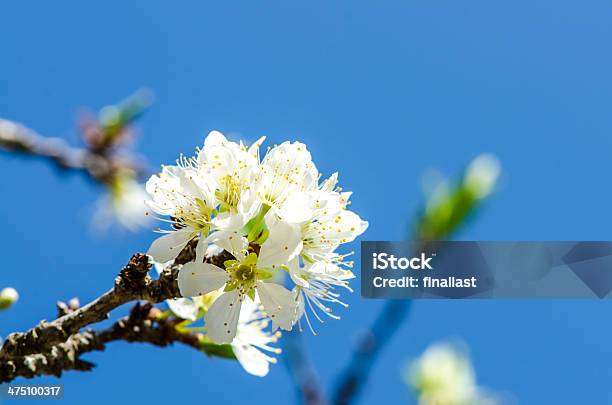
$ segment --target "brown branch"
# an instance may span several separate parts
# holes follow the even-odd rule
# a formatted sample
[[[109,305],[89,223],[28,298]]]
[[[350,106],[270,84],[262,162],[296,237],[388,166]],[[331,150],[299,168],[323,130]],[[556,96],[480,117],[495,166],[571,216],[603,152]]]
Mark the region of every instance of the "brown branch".
[[[176,325],[181,319],[168,319],[160,316],[160,312],[149,303],[142,305],[138,303],[131,310],[129,315],[121,319],[108,328],[98,332],[89,330],[71,336],[64,342],[53,346],[46,352],[19,356],[0,364],[0,382],[6,382],[11,381],[17,377],[31,378],[43,375],[52,375],[60,377],[63,372],[69,370],[90,371],[95,365],[80,358],[80,356],[91,351],[105,351],[106,344],[115,341],[139,342],[147,343],[160,347],[165,347],[174,343],[180,343],[211,355],[220,355],[216,352],[207,351],[207,346],[200,344],[203,338],[201,334],[188,333],[177,330]]]
[[[0,119],[0,150],[41,158],[53,163],[58,168],[64,170],[70,170],[84,173],[89,178],[98,183],[107,184],[120,169],[129,169],[141,175],[145,175],[147,170],[132,163],[133,158],[126,159],[117,154],[111,153],[111,149],[92,149],[71,147],[63,139],[41,136],[29,128],[9,120]]]
[[[170,320],[155,319],[155,328],[150,321],[137,314],[145,312],[149,315],[150,305],[138,313],[138,306],[132,311],[129,318],[118,321],[111,328],[97,333],[90,330],[78,333],[83,327],[105,320],[112,310],[130,301],[144,300],[150,303],[158,303],[168,299],[181,297],[177,282],[177,276],[180,266],[195,259],[194,242],[190,242],[181,252],[171,266],[166,267],[157,279],[153,280],[148,273],[151,266],[146,255],[140,253],[134,254],[126,266],[120,271],[113,288],[85,306],[78,308],[76,303],[71,308],[58,303],[59,310],[63,315],[51,322],[42,321],[35,327],[23,333],[14,333],[8,336],[0,351],[0,381],[9,381],[17,376],[30,377],[45,374],[59,375],[62,370],[89,370],[93,365],[78,358],[80,354],[94,350],[104,350],[104,343],[115,340],[124,340],[132,342],[147,342],[159,346],[165,346],[176,341],[207,351],[202,348],[197,335],[183,334],[177,332]],[[233,257],[226,251],[207,260],[214,264],[219,265]],[[209,346],[210,354],[220,355],[218,346]]]
[[[15,333],[8,336],[0,352],[0,361],[11,357],[43,352],[58,344],[66,341],[72,334],[76,333],[83,327],[106,319],[109,312],[123,304],[135,300],[142,299],[154,303],[180,296],[176,280],[176,267],[166,269],[160,276],[158,280],[153,280],[149,277],[148,272],[151,266],[146,255],[138,253],[133,256],[117,277],[114,287],[95,300],[77,310],[60,317],[52,322],[41,321],[37,326],[24,333]]]
[[[140,253],[134,254],[126,266],[120,271],[113,288],[86,305],[62,316],[51,322],[43,320],[35,327],[23,333],[14,333],[8,336],[0,351],[0,363],[12,357],[43,352],[66,340],[85,326],[107,319],[110,311],[130,301],[143,300],[153,303],[158,303],[168,299],[181,297],[176,280],[180,265],[189,262],[195,258],[193,243],[189,243],[175,260],[173,265],[165,268],[158,279],[154,280],[147,274],[151,266],[146,255]],[[220,264],[229,258],[229,253],[224,252],[210,259],[213,264]]]

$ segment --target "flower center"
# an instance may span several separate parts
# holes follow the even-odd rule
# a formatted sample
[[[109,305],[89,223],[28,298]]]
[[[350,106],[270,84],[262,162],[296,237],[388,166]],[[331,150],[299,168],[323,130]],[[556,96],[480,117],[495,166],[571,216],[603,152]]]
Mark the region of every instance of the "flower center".
[[[236,269],[234,273],[234,277],[236,281],[244,283],[250,281],[254,280],[255,276],[255,271],[252,267],[252,266],[242,264]]]
[[[240,180],[232,176],[228,175],[220,179],[219,186],[219,190],[217,190],[216,195],[221,204],[221,211],[228,211],[232,209],[237,207],[239,202],[241,193],[244,188]]]
[[[231,289],[236,288],[241,295],[246,295],[253,296],[257,278],[257,270],[255,264],[245,263],[234,263],[226,268],[230,278],[228,285]]]

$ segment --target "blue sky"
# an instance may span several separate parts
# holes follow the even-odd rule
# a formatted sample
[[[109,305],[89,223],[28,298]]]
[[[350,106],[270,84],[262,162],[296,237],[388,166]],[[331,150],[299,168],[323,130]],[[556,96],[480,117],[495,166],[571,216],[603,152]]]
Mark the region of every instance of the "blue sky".
[[[212,128],[249,141],[266,134],[271,144],[289,139],[307,142],[322,173],[339,172],[343,188],[354,191],[353,209],[371,222],[365,240],[403,239],[421,199],[420,175],[430,167],[453,175],[480,152],[493,152],[500,157],[505,171],[498,191],[458,238],[472,240],[612,240],[612,194],[607,173],[612,172],[612,120],[609,110],[612,102],[611,3],[600,1],[411,1],[207,2],[187,1],[171,4],[157,1],[45,2],[23,1],[0,4],[0,116],[20,121],[45,134],[77,141],[74,118],[81,107],[101,108],[146,85],[156,93],[156,102],[141,122],[142,137],[136,147],[153,166],[174,161],[180,152],[190,153]],[[610,403],[612,303],[601,301],[516,301],[417,301],[412,314],[378,362],[361,403],[409,403],[409,394],[400,377],[404,364],[436,339],[461,338],[470,346],[480,383],[495,390],[512,392],[522,404]],[[0,335],[32,326],[37,320],[53,317],[55,300],[78,296],[84,303],[106,290],[132,252],[145,250],[155,235],[149,232],[97,235],[89,229],[89,219],[100,190],[77,175],[60,175],[46,164],[2,155],[0,159],[0,243],[3,263],[0,284],[16,286],[23,298],[13,310],[0,313]],[[284,367],[277,365],[265,380],[248,376],[235,363],[208,359],[182,346],[166,349],[120,343],[86,357],[99,365],[93,373],[66,373],[66,402],[150,401],[181,400],[241,403],[247,398],[283,404],[294,398]],[[328,387],[346,362],[356,335],[369,325],[382,303],[359,298],[358,281],[342,321],[325,323],[317,337],[306,336],[309,352]]]

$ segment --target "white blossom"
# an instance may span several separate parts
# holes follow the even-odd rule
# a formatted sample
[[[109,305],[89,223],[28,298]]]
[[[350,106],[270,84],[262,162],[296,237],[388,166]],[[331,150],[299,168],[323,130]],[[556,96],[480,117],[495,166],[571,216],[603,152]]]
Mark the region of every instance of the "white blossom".
[[[282,350],[269,345],[277,342],[281,332],[273,332],[268,329],[269,322],[265,315],[260,309],[258,303],[247,300],[243,304],[239,318],[236,335],[231,344],[235,355],[242,367],[249,373],[256,376],[263,377],[269,373],[269,363],[275,364],[277,359],[264,352],[279,354]]]
[[[116,176],[107,188],[108,193],[99,200],[96,209],[92,218],[92,224],[97,230],[106,231],[115,223],[130,231],[135,231],[144,227],[150,224],[149,210],[145,202],[149,197],[143,185],[139,184],[132,173],[124,173]]]
[[[217,215],[213,221],[219,228],[232,231],[244,226],[258,208],[257,200],[251,189],[254,178],[258,174],[259,158],[259,148],[266,137],[259,138],[251,147],[247,148],[242,142],[238,143],[228,141],[222,133],[213,130],[207,137],[204,144],[204,148],[199,151],[197,158],[197,162],[199,170],[211,176],[216,183],[217,187],[215,193],[219,206]]]
[[[8,308],[18,301],[19,297],[17,290],[11,287],[6,287],[0,291],[0,310]]]
[[[196,259],[182,266],[178,274],[178,286],[183,298],[169,301],[170,308],[178,316],[193,322],[203,316],[207,336],[214,342],[231,344],[238,359],[246,370],[255,375],[265,375],[273,358],[263,352],[277,352],[268,345],[277,339],[276,329],[291,330],[302,315],[307,304],[318,319],[321,311],[335,318],[328,304],[346,305],[341,301],[337,287],[350,291],[349,280],[353,278],[352,262],[345,259],[352,253],[341,254],[335,251],[341,245],[352,241],[367,229],[368,223],[347,208],[351,193],[343,192],[337,185],[337,173],[319,184],[320,175],[306,146],[298,142],[285,142],[268,150],[265,156],[260,160],[259,149],[264,138],[259,139],[250,147],[230,141],[218,131],[212,131],[195,157],[181,157],[175,166],[163,166],[161,173],[151,177],[147,183],[147,191],[150,195],[149,206],[160,218],[170,224],[163,236],[154,241],[148,253],[159,263],[171,262],[191,240],[196,246]],[[218,266],[206,259],[214,251],[227,251],[233,258]],[[276,275],[287,272],[293,285],[289,290]]]
[[[175,166],[164,166],[161,173],[153,176],[146,182],[146,190],[152,198],[148,202],[151,209],[158,214],[171,218],[167,220],[174,229],[160,232],[165,234],[154,241],[148,252],[157,262],[166,262],[174,259],[191,239],[198,237],[201,242],[207,237],[210,230],[213,213],[216,205],[215,194],[215,184],[212,178],[190,166],[183,161]],[[205,243],[198,243],[197,252],[201,254],[207,249]]]
[[[356,214],[346,209],[351,193],[343,192],[336,189],[337,174],[335,174],[322,183],[318,190],[310,192],[312,208],[312,220],[301,224],[301,235],[303,246],[300,258],[293,261],[290,266],[290,274],[296,285],[295,290],[298,300],[306,302],[316,318],[322,322],[316,308],[332,318],[340,318],[332,314],[332,310],[326,303],[334,303],[347,307],[345,303],[341,301],[339,293],[334,291],[335,287],[342,287],[352,292],[348,281],[355,277],[351,270],[354,262],[344,260],[353,253],[343,254],[336,253],[336,249],[342,244],[350,242],[367,229],[368,223],[364,221]],[[312,331],[313,329],[308,316],[305,317]]]
[[[255,252],[247,253],[246,238],[234,234],[226,239],[215,243],[221,243],[237,259],[225,261],[225,270],[210,263],[190,262],[183,266],[178,276],[178,283],[182,296],[189,296],[203,295],[215,290],[223,288],[222,292],[205,315],[205,320],[210,338],[219,343],[230,343],[236,335],[236,330],[241,307],[245,300],[252,302],[259,299],[267,316],[271,317],[273,329],[281,328],[287,330],[291,330],[295,319],[296,303],[291,292],[281,285],[271,282],[265,282],[272,277],[271,271],[289,259],[276,255],[259,258]],[[290,253],[289,249],[282,248],[280,251]]]
[[[486,198],[493,190],[501,171],[501,165],[497,157],[491,154],[482,154],[473,159],[466,169],[464,177],[464,182],[475,194],[479,198]]]
[[[476,376],[468,356],[458,348],[448,343],[437,343],[430,346],[412,365],[409,372],[409,381],[418,393],[420,405],[494,405],[496,400],[482,391],[476,384]]]
[[[269,150],[263,160],[255,182],[254,188],[262,204],[271,207],[276,214],[285,221],[295,223],[307,221],[311,219],[312,212],[310,204],[310,196],[308,192],[316,189],[319,175],[316,167],[311,159],[311,155],[304,144],[297,142],[286,142]]]

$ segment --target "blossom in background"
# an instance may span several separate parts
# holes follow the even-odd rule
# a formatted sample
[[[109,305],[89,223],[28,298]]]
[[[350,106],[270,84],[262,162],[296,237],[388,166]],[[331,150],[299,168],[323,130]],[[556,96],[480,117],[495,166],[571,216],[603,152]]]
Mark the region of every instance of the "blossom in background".
[[[341,287],[350,290],[349,281],[354,276],[350,270],[353,264],[345,258],[352,253],[340,254],[335,251],[341,245],[352,241],[367,229],[368,223],[347,209],[350,194],[337,187],[337,173],[319,184],[320,175],[306,146],[298,142],[285,142],[268,149],[264,157],[260,158],[259,150],[264,137],[249,146],[229,141],[220,132],[212,131],[194,157],[181,156],[176,165],[163,167],[161,173],[151,177],[145,186],[150,198],[147,205],[171,228],[161,231],[163,235],[152,243],[148,253],[157,263],[165,263],[174,259],[189,242],[196,246],[196,259],[184,265],[179,272],[178,285],[183,297],[205,297],[214,292],[215,299],[205,309],[198,305],[198,298],[186,298],[174,301],[170,305],[180,317],[193,320],[203,315],[208,337],[218,343],[229,343],[244,357],[270,359],[257,348],[266,350],[277,328],[290,330],[304,313],[306,303],[317,319],[320,311],[333,317],[329,303],[343,304],[334,288]],[[228,251],[233,257],[220,267],[204,261],[211,249]],[[270,334],[252,341],[254,328],[245,324],[243,319],[249,319],[248,325],[271,325]],[[278,273],[288,273],[294,285],[291,290],[276,282]],[[267,366],[267,362],[255,368],[261,373]],[[253,316],[253,306],[256,302],[257,310]]]
[[[494,192],[496,186],[501,173],[501,165],[497,157],[491,154],[481,154],[472,160],[466,168],[461,178],[454,182],[445,181],[441,176],[431,173],[427,176],[425,184],[427,189],[428,199],[415,233],[420,240],[437,240],[444,237],[461,225],[480,203]]]
[[[130,231],[135,231],[150,225],[151,220],[146,202],[149,197],[143,185],[138,182],[134,173],[129,170],[124,170],[116,174],[107,185],[107,195],[103,196],[98,203],[97,208],[92,218],[92,224],[96,229],[104,231],[109,229],[114,222],[126,229]]]
[[[476,197],[481,199],[487,197],[493,190],[501,172],[501,165],[497,157],[494,155],[486,153],[478,156],[473,160],[469,164],[465,171],[464,178],[464,182],[468,188],[472,190]]]
[[[476,385],[476,376],[468,356],[458,348],[448,343],[437,343],[432,345],[416,360],[411,365],[407,377],[409,383],[418,394],[419,405],[496,405],[497,401],[484,393],[484,391]]]
[[[0,311],[8,308],[18,301],[19,297],[18,291],[11,287],[6,287],[0,291]]]

